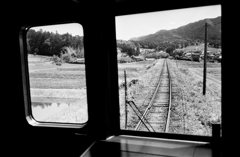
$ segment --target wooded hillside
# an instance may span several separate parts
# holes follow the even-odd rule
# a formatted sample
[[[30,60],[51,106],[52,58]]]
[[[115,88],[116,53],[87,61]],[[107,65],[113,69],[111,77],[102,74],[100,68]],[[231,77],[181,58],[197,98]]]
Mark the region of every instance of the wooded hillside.
[[[210,19],[205,19],[201,20],[179,27],[175,29],[167,30],[160,30],[156,32],[156,33],[138,37],[131,38],[130,41],[144,42],[147,43],[155,44],[157,45],[163,42],[177,42],[181,41],[181,42],[185,41],[204,40],[204,24],[205,24],[207,20],[210,20],[212,22],[213,26],[208,26],[208,41],[214,43],[221,45],[221,16],[218,16],[220,17]]]
[[[27,33],[27,45],[28,53],[31,54],[43,55],[50,56],[56,55],[58,56],[66,50],[66,48],[71,48],[75,50],[76,52],[77,55],[78,53],[81,57],[82,56],[84,55],[83,38],[82,36],[72,36],[72,35],[68,33],[64,34],[61,35],[56,32],[57,33],[47,32],[42,30],[36,31],[32,29],[30,29]]]

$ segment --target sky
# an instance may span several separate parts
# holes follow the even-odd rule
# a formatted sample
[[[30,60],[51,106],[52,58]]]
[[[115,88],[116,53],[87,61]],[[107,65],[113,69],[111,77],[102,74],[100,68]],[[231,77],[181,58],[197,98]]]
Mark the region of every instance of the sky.
[[[219,16],[221,16],[221,5],[214,5],[212,6],[198,7],[185,9],[181,9],[164,11],[155,12],[138,14],[119,16],[115,17],[116,21],[116,37],[117,39],[128,40],[133,37],[138,37],[140,36],[152,34],[158,31],[163,29],[168,30],[177,28],[181,26],[207,18],[215,18]]]
[[[46,31],[56,33],[56,31],[60,34],[64,34],[68,32],[68,33],[73,35],[74,36],[76,35],[83,36],[83,28],[81,24],[75,23],[70,23],[66,24],[53,25],[45,26],[34,27],[30,28],[35,30],[36,31],[37,31],[41,29],[44,31]]]

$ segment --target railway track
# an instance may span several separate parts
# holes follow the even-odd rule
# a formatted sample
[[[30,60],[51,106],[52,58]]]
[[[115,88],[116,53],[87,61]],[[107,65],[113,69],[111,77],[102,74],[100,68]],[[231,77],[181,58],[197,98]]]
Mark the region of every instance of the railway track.
[[[154,93],[148,105],[148,106],[143,114],[141,114],[141,118],[139,118],[139,122],[137,124],[135,128],[135,130],[143,131],[158,132],[168,132],[169,124],[170,120],[171,98],[171,80],[167,62],[167,60],[165,59],[161,70],[157,85],[156,86]]]

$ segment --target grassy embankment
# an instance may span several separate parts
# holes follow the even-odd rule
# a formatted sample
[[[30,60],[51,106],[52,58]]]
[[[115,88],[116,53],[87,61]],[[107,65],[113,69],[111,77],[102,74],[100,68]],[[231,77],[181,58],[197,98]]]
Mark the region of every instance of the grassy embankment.
[[[182,66],[182,64],[178,64],[178,68],[173,60],[170,62],[171,72],[174,82],[175,94],[173,97],[173,108],[174,112],[172,114],[173,118],[176,112],[182,119],[180,127],[172,127],[171,131],[175,133],[191,134],[198,135],[203,135],[210,136],[212,132],[212,123],[216,123],[221,124],[221,84],[216,83],[208,78],[207,80],[206,89],[206,93],[205,97],[202,93],[203,83],[202,77],[197,77],[195,73],[190,69],[192,68],[190,65],[186,66]],[[172,121],[172,124],[176,126],[179,121],[177,122]]]
[[[119,64],[119,84],[120,90],[119,88],[120,106],[120,120],[121,128],[124,129],[125,125],[125,102],[124,85],[123,87],[124,81],[123,70],[126,70],[127,75],[128,91],[128,97],[127,97],[129,101],[134,101],[135,103],[141,111],[143,113],[147,106],[152,94],[153,94],[157,80],[158,77],[160,73],[159,70],[161,68],[163,59],[152,61],[147,61],[131,63],[123,64]],[[132,130],[135,126],[138,121],[138,118],[131,108],[128,105],[128,120],[127,124],[128,129]]]
[[[172,110],[174,110],[173,114],[177,113],[181,120],[182,121],[172,121],[171,124],[179,127],[171,127],[170,130],[171,132],[178,133],[200,135],[211,135],[211,123],[221,123],[221,86],[210,80],[207,80],[207,89],[206,96],[202,96],[202,81],[201,77],[196,77],[196,74],[190,69],[195,66],[192,61],[193,65],[183,66],[185,64],[179,64],[177,68],[175,61],[169,61],[171,74],[172,74],[175,93],[173,97],[173,106]],[[161,64],[154,61],[139,68],[139,63],[124,64],[120,65],[120,70],[119,74],[120,80],[120,105],[121,127],[123,129],[125,125],[125,119],[124,86],[122,86],[123,80],[123,69],[126,69],[127,73],[128,83],[128,100],[133,100],[140,109],[143,112],[147,105],[148,101],[151,97],[153,89],[154,83],[156,82],[157,74],[159,70]],[[138,119],[137,117],[130,107],[128,107],[128,129],[133,129]],[[171,114],[172,119],[175,117]],[[182,62],[187,63],[186,60]]]

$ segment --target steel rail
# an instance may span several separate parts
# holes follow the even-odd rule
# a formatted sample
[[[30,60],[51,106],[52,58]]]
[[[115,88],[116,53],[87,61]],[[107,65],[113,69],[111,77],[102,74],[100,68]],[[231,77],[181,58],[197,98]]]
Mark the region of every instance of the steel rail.
[[[130,104],[130,102],[127,102],[132,109],[140,120],[144,125],[147,129],[149,132],[150,130],[147,126],[145,122],[144,122],[142,118],[141,120],[141,118],[133,108]]]
[[[168,66],[168,64],[166,64],[167,66],[165,67],[167,67],[169,82],[169,104],[168,111],[167,115],[168,113],[167,120],[165,130],[165,132],[168,132],[169,128],[170,120],[171,107],[172,91],[171,78]]]
[[[145,116],[148,112],[152,106],[159,88],[161,83],[161,79],[163,72],[166,61],[166,59],[164,59],[164,61],[161,71],[158,84],[157,87],[154,92],[154,95],[153,95],[149,104],[142,116],[140,121],[138,123],[136,127],[135,126],[135,130],[139,130],[140,127]]]
[[[141,121],[148,130],[149,132],[150,130],[147,126],[146,124],[147,123],[153,131],[154,132],[155,132],[154,128],[153,128],[146,118],[146,117],[143,116],[141,112],[133,101],[129,101],[126,103],[128,103],[133,110],[134,110],[132,106],[129,104],[132,103],[133,105],[137,110],[140,115],[145,119],[143,120],[142,120],[140,116],[139,115],[138,116],[136,111],[134,111],[136,114]],[[146,123],[143,121],[145,120],[146,122]]]

